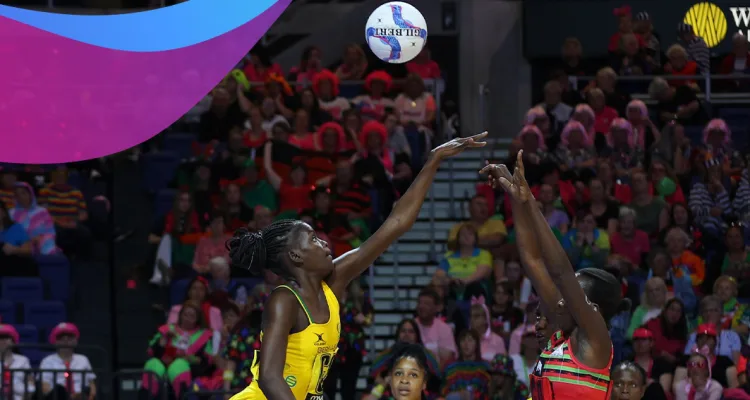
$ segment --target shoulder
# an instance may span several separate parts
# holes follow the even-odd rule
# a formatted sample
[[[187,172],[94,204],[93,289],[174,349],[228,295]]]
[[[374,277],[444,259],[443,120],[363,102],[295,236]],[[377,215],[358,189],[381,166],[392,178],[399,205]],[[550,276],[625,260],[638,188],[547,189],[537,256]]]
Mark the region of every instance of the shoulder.
[[[72,360],[72,361],[81,365],[89,365],[90,367],[90,362],[87,356],[80,354],[74,354]]]
[[[30,361],[28,357],[24,355],[18,354],[14,354],[13,357],[14,361],[18,364],[18,368],[30,368]]]
[[[46,367],[48,368],[52,366],[56,365],[56,361],[60,359],[59,358],[56,354],[50,354],[42,359],[40,363],[40,368],[43,369]]]
[[[490,258],[492,257],[490,252],[486,250],[482,249],[479,249],[478,256],[480,258]]]

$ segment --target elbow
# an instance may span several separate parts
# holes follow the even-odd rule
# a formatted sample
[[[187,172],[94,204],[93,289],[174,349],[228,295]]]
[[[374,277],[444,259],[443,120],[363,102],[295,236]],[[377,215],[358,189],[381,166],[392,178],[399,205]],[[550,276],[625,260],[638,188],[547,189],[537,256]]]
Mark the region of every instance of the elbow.
[[[261,374],[261,378],[260,376],[257,381],[259,387],[263,393],[268,394],[273,393],[274,381],[277,380],[273,376],[269,377],[267,375]]]

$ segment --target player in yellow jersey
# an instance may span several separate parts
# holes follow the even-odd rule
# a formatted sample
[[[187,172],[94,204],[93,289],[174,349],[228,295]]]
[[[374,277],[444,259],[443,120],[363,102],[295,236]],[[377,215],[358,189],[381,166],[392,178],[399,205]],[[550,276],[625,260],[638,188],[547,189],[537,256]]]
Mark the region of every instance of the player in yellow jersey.
[[[432,150],[430,158],[407,191],[394,207],[390,215],[376,232],[359,247],[333,260],[327,243],[319,238],[311,227],[302,221],[290,220],[277,221],[259,232],[238,231],[227,244],[233,265],[261,275],[267,269],[287,282],[272,291],[264,307],[260,351],[256,352],[252,370],[254,380],[246,389],[230,398],[234,400],[323,400],[324,381],[337,350],[340,329],[338,297],[344,293],[349,283],[363,272],[399,237],[409,230],[417,218],[421,206],[442,159],[461,153],[464,149],[484,146],[486,132],[471,137],[454,139]]]

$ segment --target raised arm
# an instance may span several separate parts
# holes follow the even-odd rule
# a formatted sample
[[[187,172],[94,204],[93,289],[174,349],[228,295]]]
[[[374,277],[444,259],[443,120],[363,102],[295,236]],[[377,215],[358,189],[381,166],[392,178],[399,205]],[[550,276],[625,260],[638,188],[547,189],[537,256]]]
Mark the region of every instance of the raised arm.
[[[542,258],[552,281],[559,291],[561,296],[583,335],[587,344],[593,348],[593,354],[602,359],[586,360],[590,366],[597,366],[608,362],[612,344],[606,322],[595,308],[590,305],[564,250],[539,209],[530,205],[530,191],[524,177],[524,169],[522,157],[522,151],[518,153],[514,175],[510,176],[506,168],[499,166],[489,166],[484,169],[495,173],[500,184],[510,193],[514,203],[514,218],[519,218],[515,213],[518,208],[515,203],[526,203],[526,213],[529,217],[527,228],[522,227],[516,219],[516,230],[525,229],[534,233],[534,237],[541,250]]]
[[[264,149],[263,164],[267,179],[274,189],[278,191],[280,187],[282,182],[282,178],[277,174],[273,168],[272,163],[272,150],[273,140],[266,142]]]
[[[612,343],[607,323],[597,309],[591,305],[579,282],[565,251],[539,209],[533,209],[530,213],[532,220],[532,229],[536,234],[537,240],[544,251],[542,253],[545,264],[552,280],[558,289],[567,307],[579,328],[579,332],[593,351],[589,352],[576,351],[579,354],[593,354],[597,358],[586,360],[591,367],[605,366],[609,361]],[[523,164],[520,158],[516,168],[523,174]]]
[[[432,150],[431,154],[427,162],[404,195],[395,204],[391,213],[378,230],[358,248],[343,254],[334,261],[335,267],[335,272],[329,279],[329,285],[337,295],[344,293],[348,284],[367,269],[391,244],[411,228],[416,220],[427,193],[442,160],[460,153],[467,148],[483,147],[486,143],[481,140],[488,134],[484,133],[467,138],[460,138],[454,139]]]
[[[504,164],[498,165],[488,165],[479,172],[488,173],[489,182],[492,187],[502,186],[510,194],[517,244],[522,266],[526,274],[547,310],[554,310],[555,305],[559,302],[561,296],[545,267],[542,252],[532,226],[531,208],[536,207],[535,202],[527,184],[514,185],[514,177]],[[519,152],[519,162],[523,152]]]

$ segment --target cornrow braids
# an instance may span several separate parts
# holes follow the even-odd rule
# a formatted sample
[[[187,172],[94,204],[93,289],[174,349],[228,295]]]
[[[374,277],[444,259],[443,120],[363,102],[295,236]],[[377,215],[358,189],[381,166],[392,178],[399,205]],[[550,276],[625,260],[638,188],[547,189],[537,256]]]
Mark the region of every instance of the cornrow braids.
[[[637,372],[641,377],[642,381],[641,381],[643,385],[647,385],[646,384],[648,380],[647,372],[638,364],[634,362],[630,361],[623,361],[612,368],[612,372],[619,371],[631,370]]]
[[[276,221],[267,227],[257,232],[251,232],[245,228],[238,229],[232,238],[227,241],[226,247],[229,251],[232,266],[250,271],[253,275],[260,276],[267,270],[287,280],[294,280],[291,272],[284,263],[282,257],[288,247],[290,237],[301,223],[301,221],[287,219]]]

